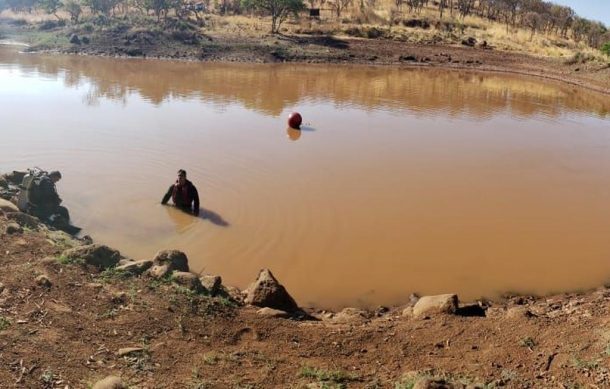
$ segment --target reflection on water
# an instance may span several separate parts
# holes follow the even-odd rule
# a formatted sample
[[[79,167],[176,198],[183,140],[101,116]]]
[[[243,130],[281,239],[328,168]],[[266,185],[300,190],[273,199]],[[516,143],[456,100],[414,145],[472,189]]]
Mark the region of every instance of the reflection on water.
[[[27,55],[0,46],[0,171],[36,165],[64,173],[58,188],[76,223],[97,239],[135,258],[151,257],[158,249],[174,248],[186,251],[194,270],[221,274],[227,283],[245,287],[262,267],[270,267],[302,304],[324,306],[398,304],[412,292],[429,293],[457,292],[466,299],[512,290],[538,293],[596,286],[610,277],[610,141],[609,98],[595,93],[525,77],[423,69],[287,65],[239,65]],[[185,168],[198,189],[203,204],[198,218],[158,203],[176,169]],[[301,131],[285,129],[287,114],[299,110],[307,124]]]

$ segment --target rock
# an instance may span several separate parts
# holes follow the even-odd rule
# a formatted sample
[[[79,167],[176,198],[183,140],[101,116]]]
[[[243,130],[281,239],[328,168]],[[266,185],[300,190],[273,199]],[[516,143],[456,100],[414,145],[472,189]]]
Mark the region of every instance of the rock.
[[[81,40],[80,39],[76,34],[72,34],[69,39],[69,42],[73,44],[79,45],[81,44]]]
[[[37,229],[41,223],[40,220],[30,215],[20,212],[5,212],[6,219],[12,220],[19,224],[20,226],[32,229]]]
[[[120,253],[116,250],[112,249],[107,246],[98,244],[91,244],[78,247],[64,251],[62,255],[70,259],[79,260],[83,260],[85,264],[94,266],[101,270],[115,266],[121,258]]]
[[[1,281],[0,283],[0,293],[1,293],[5,290],[5,286]]]
[[[205,289],[209,292],[211,296],[215,296],[220,290],[221,284],[222,284],[222,280],[220,276],[210,275],[205,275],[201,277],[200,278],[201,283]]]
[[[36,283],[41,286],[46,288],[50,288],[52,285],[51,281],[49,279],[46,275],[41,275],[37,277],[36,278]]]
[[[401,55],[399,58],[400,61],[412,62],[416,62],[417,61],[417,57],[413,55]]]
[[[204,290],[200,280],[195,274],[188,272],[174,272],[172,275],[172,279],[175,283],[188,289],[192,291],[199,292]]]
[[[530,310],[527,307],[523,306],[516,306],[510,308],[506,310],[505,318],[509,319],[522,318],[527,318],[532,317],[534,316]]]
[[[461,43],[466,46],[473,47],[476,45],[477,41],[476,39],[472,37],[467,37],[469,38],[463,39]]]
[[[171,274],[170,266],[168,265],[159,265],[157,266],[153,266],[148,272],[149,275],[154,278],[158,279],[163,278]]]
[[[435,379],[423,378],[418,380],[413,387],[413,389],[454,389],[455,387],[454,385],[441,379]]]
[[[188,261],[186,254],[180,251],[176,250],[164,250],[157,253],[153,260],[154,265],[166,265],[166,264],[170,266],[170,272],[175,270],[183,272],[189,272]]]
[[[276,280],[271,272],[267,269],[261,270],[257,279],[254,283],[249,286],[245,300],[245,303],[261,307],[266,307],[273,308],[289,312],[293,312],[298,310],[298,306],[292,297],[288,293],[284,287]]]
[[[84,44],[89,44],[90,42],[90,38],[86,36],[85,36],[81,38],[81,42]]]
[[[0,188],[8,189],[8,182],[4,176],[0,176]]]
[[[123,304],[127,302],[127,295],[126,293],[121,291],[122,292],[116,292],[112,294],[111,298],[111,302],[115,303],[116,304]]]
[[[361,309],[348,307],[339,312],[332,315],[331,320],[336,323],[346,324],[349,323],[360,323],[366,321],[372,317],[371,313]]]
[[[445,295],[427,296],[421,297],[414,306],[413,313],[415,317],[420,317],[428,314],[441,313],[448,313],[452,314],[456,312],[458,307],[458,298],[456,294],[443,294]]]
[[[240,290],[237,288],[233,286],[225,286],[224,289],[225,291],[232,300],[241,304],[244,302],[244,293]]]
[[[402,316],[407,317],[412,317],[414,315],[413,311],[413,307],[409,307],[411,306],[407,307],[402,311]]]
[[[140,347],[129,347],[127,348],[122,348],[118,350],[118,356],[125,356],[136,353],[142,352],[144,349]]]
[[[85,284],[86,287],[94,289],[99,290],[103,288],[103,284],[99,283],[89,283]]]
[[[8,223],[5,229],[5,233],[8,234],[18,234],[23,233],[23,229],[19,224],[15,223]]]
[[[121,379],[121,378],[114,376],[108,376],[103,379],[99,381],[98,381],[93,385],[92,389],[124,389],[125,387]]]
[[[17,206],[8,200],[0,199],[0,210],[4,211],[5,212],[19,212],[19,210]]]
[[[115,269],[122,271],[127,272],[134,275],[140,275],[153,266],[153,260],[141,260],[139,261],[133,261],[119,266]]]
[[[5,179],[10,183],[14,185],[19,185],[22,183],[23,179],[27,173],[28,172],[14,171],[11,173],[3,175]]]
[[[265,317],[284,318],[289,318],[291,315],[287,312],[280,310],[265,307],[256,311],[257,314]]]

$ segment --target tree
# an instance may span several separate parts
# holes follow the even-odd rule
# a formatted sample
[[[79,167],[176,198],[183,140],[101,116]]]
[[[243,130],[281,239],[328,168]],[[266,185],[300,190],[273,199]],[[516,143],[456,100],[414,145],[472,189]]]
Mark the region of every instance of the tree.
[[[71,20],[74,23],[78,23],[79,18],[82,12],[82,8],[78,0],[66,0],[64,4],[64,9],[70,14]]]
[[[296,15],[299,11],[303,10],[305,6],[302,0],[242,0],[243,7],[247,9],[252,9],[261,10],[270,14],[272,19],[271,33],[278,33],[281,23],[291,14]]]
[[[39,7],[47,13],[53,15],[59,19],[61,19],[57,14],[57,12],[62,6],[63,5],[60,0],[39,0],[39,4],[38,2]]]

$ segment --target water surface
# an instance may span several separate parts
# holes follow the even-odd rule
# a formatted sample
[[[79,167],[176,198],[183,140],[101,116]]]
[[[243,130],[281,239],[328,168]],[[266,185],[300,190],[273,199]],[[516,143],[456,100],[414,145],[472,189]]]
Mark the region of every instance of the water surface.
[[[18,54],[14,48],[0,46],[0,171],[36,166],[61,170],[64,178],[57,186],[76,223],[97,240],[110,245],[135,258],[150,258],[158,249],[175,248],[187,252],[193,270],[222,274],[225,283],[245,287],[263,266],[271,269],[301,304],[325,307],[387,305],[404,302],[410,293],[459,293],[461,298],[494,297],[503,292],[544,293],[598,286],[610,276],[610,100],[607,96],[533,78],[445,70],[334,66],[213,64]],[[203,212],[197,219],[158,203],[181,167],[200,190]],[[304,116],[305,128],[300,132],[286,130],[286,117],[295,110]]]

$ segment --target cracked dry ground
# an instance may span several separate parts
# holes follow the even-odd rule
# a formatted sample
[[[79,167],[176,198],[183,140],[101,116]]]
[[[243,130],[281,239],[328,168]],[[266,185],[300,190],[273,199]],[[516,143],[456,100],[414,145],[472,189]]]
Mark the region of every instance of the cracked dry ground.
[[[335,315],[310,312],[324,319],[304,321],[262,317],[251,307],[242,307],[223,299],[186,293],[170,284],[142,278],[121,278],[109,271],[101,273],[78,265],[61,264],[57,259],[64,249],[78,243],[61,234],[42,229],[13,234],[5,233],[8,221],[0,214],[0,387],[47,388],[83,388],[108,375],[117,375],[133,388],[264,388],[307,387],[410,388],[418,377],[428,375],[441,377],[461,386],[536,388],[610,387],[608,371],[610,359],[610,290],[603,288],[581,295],[569,294],[540,299],[517,297],[492,305],[485,318],[441,315],[418,319],[402,315],[403,306],[371,313],[351,309]],[[139,346],[141,351],[123,356],[118,356],[118,349]],[[51,282],[51,287],[39,286],[35,278],[45,274]]]

